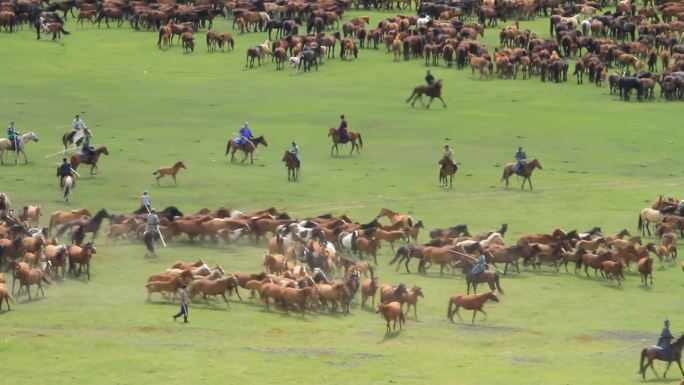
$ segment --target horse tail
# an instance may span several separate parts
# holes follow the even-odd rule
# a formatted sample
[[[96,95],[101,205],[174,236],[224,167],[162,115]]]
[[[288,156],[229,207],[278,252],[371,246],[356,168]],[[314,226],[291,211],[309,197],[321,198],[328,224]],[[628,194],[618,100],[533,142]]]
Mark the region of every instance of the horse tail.
[[[60,24],[60,32],[66,35],[70,35],[70,32],[66,31]]]
[[[639,214],[638,223],[638,230],[642,230],[643,226],[643,219],[641,215],[641,213]]]
[[[48,233],[50,233],[55,224],[54,225],[55,217],[53,214],[50,218],[48,229]]]
[[[500,294],[505,294],[500,284],[500,278],[498,273],[495,273],[495,279],[494,283],[496,288]]]
[[[576,271],[580,269],[581,269],[583,261],[582,257],[580,256],[579,255],[575,261]]]
[[[161,47],[162,38],[164,33],[164,29],[160,28],[159,30],[158,43],[157,42],[158,47]]]
[[[232,139],[228,141],[227,144],[225,156],[227,156],[228,155],[230,150],[230,146],[232,142]]]
[[[413,219],[410,215],[407,220],[408,225],[409,227],[413,227]]]
[[[393,265],[400,257],[404,255],[404,250],[407,248],[404,246],[402,246],[398,248],[395,254],[395,256],[389,263],[389,265]]]
[[[155,175],[160,174],[160,171],[158,170],[152,173],[154,174],[151,175]]]
[[[646,348],[643,348],[641,352],[640,360],[639,365],[639,372],[637,373],[641,374],[644,373],[645,370],[644,365],[644,361],[646,357]]]
[[[363,142],[362,138],[361,133],[357,133],[358,138],[359,140],[359,144],[360,148],[363,148]]]
[[[499,181],[504,181],[508,175],[507,174],[507,169],[505,166],[504,168],[501,180]]]
[[[454,303],[452,299],[450,297],[449,301],[447,313],[447,318],[450,319],[452,314],[452,311]]]

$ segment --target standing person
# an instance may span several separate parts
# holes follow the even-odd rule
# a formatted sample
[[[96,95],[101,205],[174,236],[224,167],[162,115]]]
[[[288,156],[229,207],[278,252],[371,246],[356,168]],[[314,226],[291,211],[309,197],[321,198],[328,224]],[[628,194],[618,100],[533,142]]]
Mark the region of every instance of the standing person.
[[[434,82],[435,77],[431,74],[430,70],[427,70],[427,73],[425,77],[425,80],[428,86],[431,86]]]
[[[349,138],[348,131],[348,125],[344,115],[343,113],[340,117],[340,123],[338,129],[339,142],[343,144],[348,142]]]
[[[301,161],[299,153],[300,151],[298,145],[293,140],[291,147],[288,151],[295,156],[298,162],[302,162]]]
[[[190,301],[186,289],[186,285],[184,284],[178,289],[178,293],[180,300],[180,312],[173,316],[174,322],[179,316],[183,315],[184,319],[184,323],[188,323],[188,316],[189,314],[188,309],[188,305]]]
[[[11,150],[15,151],[18,147],[20,138],[20,133],[16,130],[14,121],[11,121],[10,124],[7,129],[7,137],[10,141],[12,146]]]
[[[522,147],[518,147],[518,149],[515,155],[516,162],[515,172],[520,172],[522,168],[526,163],[526,153],[524,152]]]
[[[657,342],[656,346],[664,358],[670,359],[670,348],[671,340],[674,338],[670,331],[669,326],[670,328],[670,323],[669,319],[664,320],[664,325],[659,338]]]
[[[146,189],[141,197],[141,209],[144,209],[144,211],[150,213],[151,211],[151,199],[149,194],[147,190]]]
[[[63,158],[63,163],[58,167],[57,171],[57,175],[60,179],[60,187],[63,187],[63,182],[65,177],[70,176],[74,179],[74,181],[72,186],[75,187],[75,180],[72,166],[67,160],[67,158]]]

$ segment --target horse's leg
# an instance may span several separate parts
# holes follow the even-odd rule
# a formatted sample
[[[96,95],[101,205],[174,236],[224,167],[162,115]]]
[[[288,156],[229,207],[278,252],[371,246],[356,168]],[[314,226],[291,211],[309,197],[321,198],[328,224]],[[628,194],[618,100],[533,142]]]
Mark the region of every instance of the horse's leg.
[[[444,108],[445,108],[447,107],[445,103],[441,97],[442,96],[437,96],[442,103]]]
[[[0,164],[3,164],[4,166],[4,156],[5,150],[3,149],[1,150],[0,151]]]
[[[253,163],[253,153],[255,152],[251,151],[249,155],[250,155],[250,161],[252,165]]]
[[[23,154],[25,162],[26,165],[28,163],[26,155],[24,151],[22,150],[19,151]]]
[[[429,101],[426,107],[428,109],[429,109],[432,102],[434,98],[434,97],[431,96]]]
[[[177,186],[176,175],[177,174],[172,174],[174,181],[174,182]]]
[[[351,150],[349,154],[350,155],[352,155],[355,147],[356,146],[354,142],[352,141],[351,140],[352,147],[351,145]]]
[[[477,311],[478,310],[473,310],[473,312],[472,323],[474,324],[475,319]]]
[[[669,369],[671,365],[672,361],[668,361],[668,363],[665,370],[663,375],[663,379],[667,378],[666,377],[667,372]]]

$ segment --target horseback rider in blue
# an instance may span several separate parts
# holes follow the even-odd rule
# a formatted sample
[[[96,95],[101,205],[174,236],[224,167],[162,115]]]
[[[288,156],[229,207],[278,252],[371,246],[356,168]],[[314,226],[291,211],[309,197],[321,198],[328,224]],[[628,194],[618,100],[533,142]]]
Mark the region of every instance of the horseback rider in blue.
[[[63,163],[58,167],[57,171],[57,175],[60,179],[60,187],[63,187],[63,182],[65,177],[70,176],[74,179],[73,185],[71,186],[75,187],[75,180],[72,165],[68,162],[66,158],[63,158]]]
[[[348,128],[347,122],[344,115],[341,115],[340,118],[341,120],[338,129],[339,142],[342,144],[347,143],[349,139],[348,131],[347,126]]]
[[[84,163],[88,164],[92,162],[92,158],[94,154],[94,147],[90,144],[90,140],[91,136],[90,134],[86,132],[84,140],[81,151],[81,155],[85,157],[84,162]]]
[[[291,148],[288,151],[296,157],[297,161],[301,162],[301,159],[299,153],[300,151],[298,145],[293,140]]]
[[[248,122],[244,122],[243,126],[240,128],[239,133],[239,137],[235,139],[235,143],[239,145],[241,149],[243,148],[244,144],[249,143],[253,139],[253,135],[251,130],[248,125]]]
[[[11,144],[10,150],[16,151],[15,150],[19,147],[20,141],[20,133],[16,130],[14,121],[11,121],[10,124],[7,129],[7,138],[10,140]]]
[[[522,168],[526,163],[526,153],[524,152],[522,147],[518,147],[518,149],[515,155],[515,160],[516,158],[517,163],[515,167],[515,172],[518,173],[520,172]]]
[[[434,77],[428,69],[425,79],[425,80],[428,86],[434,85],[433,84],[435,79]]]
[[[480,256],[475,260],[475,264],[470,273],[473,278],[477,278],[478,275],[482,273],[486,270],[486,260],[484,254],[480,254]]]
[[[670,322],[667,318],[664,322],[664,326],[662,330],[659,338],[656,345],[654,346],[664,358],[670,358],[670,348],[671,340],[674,338],[669,329]]]

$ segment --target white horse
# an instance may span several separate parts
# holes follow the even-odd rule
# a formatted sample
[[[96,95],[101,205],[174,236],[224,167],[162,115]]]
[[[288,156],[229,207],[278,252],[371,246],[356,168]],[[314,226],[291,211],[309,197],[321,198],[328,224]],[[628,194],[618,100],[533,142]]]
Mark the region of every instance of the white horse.
[[[66,202],[70,202],[71,194],[71,193],[73,189],[73,185],[74,181],[72,176],[66,176],[63,181],[62,187],[63,197],[64,198]]]
[[[26,163],[28,163],[26,155],[24,149],[29,141],[33,141],[38,142],[38,136],[33,132],[29,132],[19,136],[18,147],[15,151],[17,155],[15,158],[15,165],[18,161],[18,155],[19,153],[23,154]],[[12,142],[7,138],[0,138],[0,164],[5,164],[3,159],[5,151],[12,147]]]
[[[430,15],[429,15],[424,18],[418,18],[416,22],[416,27],[419,28],[426,26],[432,21],[432,19]]]
[[[297,55],[299,56],[296,56],[290,57],[288,61],[290,66],[294,71],[299,72],[299,67],[301,60],[301,56]]]
[[[341,251],[348,250],[353,256],[357,250],[356,247],[356,241],[359,235],[359,230],[355,230],[352,232],[341,232],[338,237],[338,244]]]

